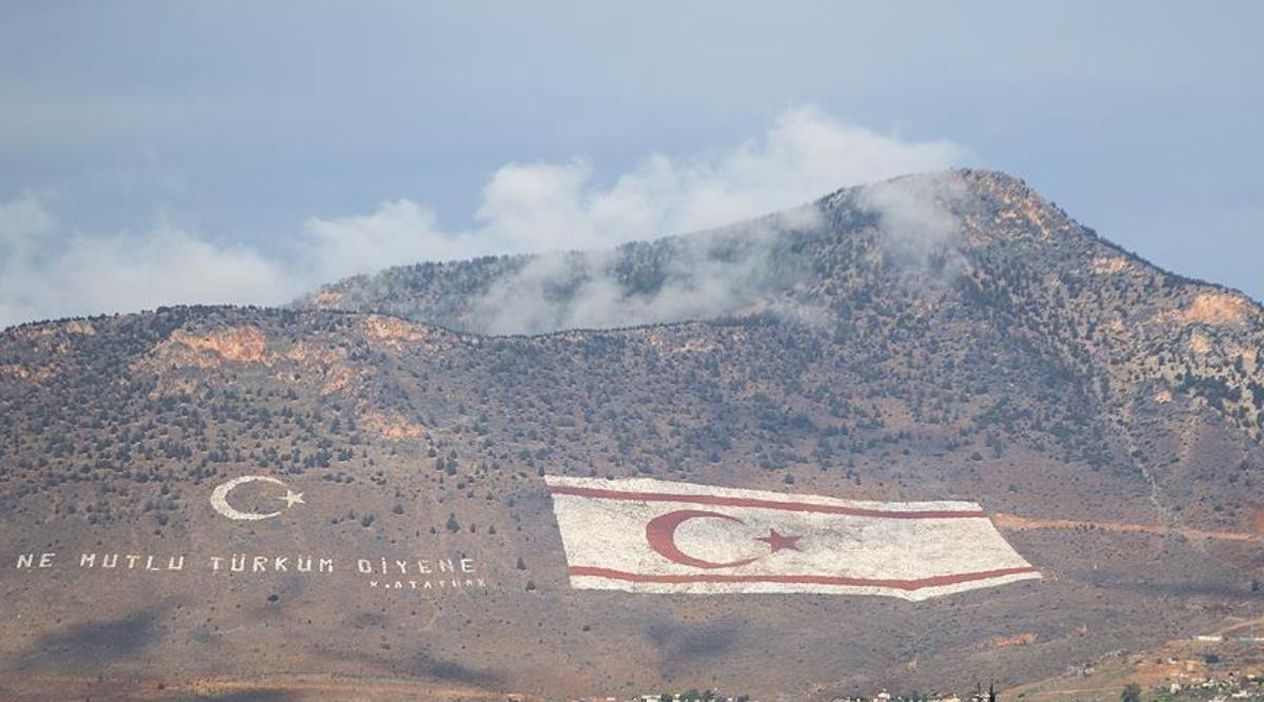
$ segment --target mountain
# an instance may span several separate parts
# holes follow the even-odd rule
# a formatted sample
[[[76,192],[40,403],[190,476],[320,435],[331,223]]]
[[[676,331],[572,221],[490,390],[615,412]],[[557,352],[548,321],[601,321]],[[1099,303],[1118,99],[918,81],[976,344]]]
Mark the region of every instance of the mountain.
[[[701,688],[819,700],[866,692],[963,689],[986,677],[1006,686],[1044,678],[1107,653],[1196,634],[1232,616],[1260,616],[1264,529],[1264,309],[1241,293],[1162,271],[1095,235],[1017,179],[994,171],[954,171],[841,190],[807,206],[726,228],[605,250],[417,264],[331,284],[286,309],[195,307],[18,326],[0,334],[0,602],[0,687],[13,699],[44,699],[50,689],[121,699],[268,694],[272,699],[427,698],[480,699],[521,692],[541,699]],[[916,602],[831,595],[650,595],[572,589],[544,475],[636,477],[862,500],[964,500],[977,502],[1044,579]],[[232,488],[234,511],[267,519],[228,519],[215,495]]]

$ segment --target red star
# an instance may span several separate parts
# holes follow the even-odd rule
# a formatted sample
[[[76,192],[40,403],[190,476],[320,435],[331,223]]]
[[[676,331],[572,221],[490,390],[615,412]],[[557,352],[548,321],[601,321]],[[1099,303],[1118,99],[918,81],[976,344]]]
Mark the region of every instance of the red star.
[[[765,542],[770,546],[772,554],[782,550],[789,550],[800,551],[797,542],[802,536],[789,536],[780,534],[774,529],[770,529],[770,534],[766,537],[757,537],[756,540]]]

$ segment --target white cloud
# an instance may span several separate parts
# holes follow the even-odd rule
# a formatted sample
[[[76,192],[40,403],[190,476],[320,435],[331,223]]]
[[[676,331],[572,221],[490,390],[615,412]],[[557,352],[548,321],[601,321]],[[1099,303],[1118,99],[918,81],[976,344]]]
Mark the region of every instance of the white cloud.
[[[957,178],[928,177],[920,175],[876,183],[862,189],[859,204],[879,215],[879,227],[884,231],[887,247],[925,254],[937,244],[958,233],[961,223],[947,204],[960,201],[968,195],[964,182]]]
[[[654,153],[607,185],[597,181],[587,162],[508,164],[495,171],[484,188],[482,201],[476,213],[477,228],[471,232],[440,232],[434,214],[409,199],[383,203],[373,215],[308,221],[304,234],[322,250],[352,248],[362,241],[367,253],[347,257],[362,271],[417,260],[449,260],[479,255],[607,247],[625,242],[716,227],[805,203],[837,188],[882,180],[908,173],[940,170],[971,158],[967,149],[948,141],[911,142],[836,121],[814,107],[800,107],[781,114],[763,137],[718,155],[674,158]]]
[[[373,214],[325,219],[312,217],[304,223],[301,237],[291,243],[303,278],[314,284],[336,280],[353,274],[372,271],[388,266],[423,260],[461,258],[467,255],[467,246],[460,236],[441,234],[437,228],[435,215],[428,209],[409,200],[383,202]]]
[[[839,187],[875,181],[911,172],[940,170],[970,158],[968,151],[949,141],[916,142],[840,123],[815,108],[803,107],[785,111],[761,137],[717,155],[677,157],[653,154],[610,182],[600,182],[588,162],[509,164],[497,170],[485,184],[472,231],[444,231],[432,209],[409,199],[386,201],[370,214],[308,219],[288,242],[288,255],[265,255],[253,247],[224,245],[191,232],[160,224],[145,234],[98,235],[63,231],[40,198],[26,194],[0,206],[0,326],[32,319],[138,309],[177,303],[281,303],[324,282],[389,266],[428,260],[452,260],[487,254],[609,247],[623,242],[719,226],[805,203]],[[734,281],[723,277],[750,273],[744,267],[712,266],[712,278],[692,278],[683,290],[695,300],[662,300],[675,318],[695,312],[700,300],[723,296]],[[596,303],[616,293],[595,283],[592,303],[567,313],[574,323],[612,324],[609,306]],[[654,306],[631,315],[638,322],[653,318],[661,309]]]
[[[3,246],[0,253],[5,253],[5,260],[27,254],[31,246],[41,237],[45,236],[56,228],[56,222],[44,206],[41,199],[28,193],[7,202],[0,202],[0,242]]]
[[[130,311],[177,303],[274,303],[284,301],[302,289],[275,263],[249,248],[217,245],[164,224],[143,235],[88,236],[61,231],[41,200],[28,195],[9,203],[0,203],[0,239],[4,244],[0,266],[0,327],[23,321],[115,311]]]
[[[792,286],[803,269],[777,271],[771,264],[777,233],[788,227],[812,224],[813,217],[797,216],[745,228],[739,232],[711,233],[670,242],[671,252],[650,278],[661,276],[652,289],[630,290],[619,271],[619,257],[615,249],[597,249],[571,254],[547,253],[529,260],[521,269],[494,282],[486,293],[471,303],[470,327],[491,334],[531,334],[578,328],[609,328],[707,318],[753,310],[768,293]]]

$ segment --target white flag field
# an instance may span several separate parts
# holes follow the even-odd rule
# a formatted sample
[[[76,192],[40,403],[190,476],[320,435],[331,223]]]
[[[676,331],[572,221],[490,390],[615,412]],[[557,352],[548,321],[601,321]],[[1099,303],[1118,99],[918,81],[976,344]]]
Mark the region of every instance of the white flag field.
[[[826,497],[718,487],[640,478],[613,480],[546,475],[565,550],[571,587],[647,593],[721,594],[730,593],[818,593],[848,595],[880,595],[917,600],[1042,577],[1039,572],[1008,544],[978,504],[959,501],[903,502],[850,501]]]

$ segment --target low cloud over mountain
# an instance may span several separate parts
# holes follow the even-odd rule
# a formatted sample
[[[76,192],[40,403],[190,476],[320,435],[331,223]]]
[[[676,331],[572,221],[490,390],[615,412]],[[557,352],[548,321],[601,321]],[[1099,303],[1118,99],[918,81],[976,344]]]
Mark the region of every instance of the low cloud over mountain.
[[[278,304],[338,278],[417,261],[445,261],[494,254],[591,249],[713,227],[798,205],[832,189],[919,171],[937,171],[970,159],[967,149],[948,141],[911,141],[840,122],[814,107],[788,109],[759,137],[716,153],[675,156],[651,154],[614,179],[600,179],[585,159],[562,163],[509,163],[488,177],[471,229],[445,229],[438,214],[418,200],[403,198],[384,201],[371,213],[334,217],[311,217],[272,250],[237,242],[159,217],[151,224],[118,233],[66,227],[57,221],[57,196],[30,192],[0,204],[0,326],[36,319],[147,308],[174,303]],[[743,288],[747,274],[740,268],[711,270],[700,290],[702,297],[730,294],[714,288]],[[603,312],[576,311],[572,323],[604,326],[613,319]],[[632,313],[630,321],[679,316],[676,304],[661,303],[669,310]],[[524,275],[547,278],[547,271],[533,270]]]

